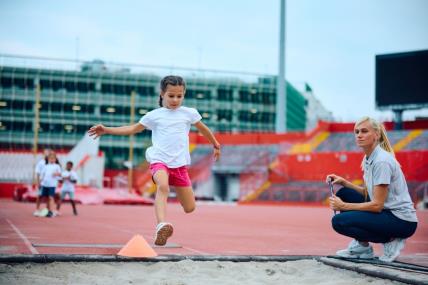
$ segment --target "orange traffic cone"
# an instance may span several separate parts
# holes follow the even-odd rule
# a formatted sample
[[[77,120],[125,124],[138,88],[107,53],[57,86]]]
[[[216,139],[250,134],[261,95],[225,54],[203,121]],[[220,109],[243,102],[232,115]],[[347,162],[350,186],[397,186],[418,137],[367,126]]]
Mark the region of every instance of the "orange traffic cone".
[[[155,257],[159,255],[150,247],[150,246],[146,241],[141,235],[136,235],[119,251],[118,255],[122,256],[131,257]]]

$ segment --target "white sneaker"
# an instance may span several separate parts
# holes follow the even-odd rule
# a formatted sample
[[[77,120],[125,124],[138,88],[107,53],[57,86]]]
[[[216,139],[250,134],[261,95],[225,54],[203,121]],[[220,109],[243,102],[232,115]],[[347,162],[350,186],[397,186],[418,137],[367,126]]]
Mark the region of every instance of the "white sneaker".
[[[383,244],[384,248],[384,254],[378,259],[384,262],[392,262],[400,255],[400,251],[404,248],[405,244],[405,239],[396,238],[390,242],[386,243]]]
[[[47,208],[45,208],[39,211],[39,217],[46,217],[49,211]]]
[[[36,210],[33,212],[33,216],[39,217],[41,212],[40,210]]]
[[[158,246],[164,246],[166,243],[168,238],[172,236],[173,232],[173,228],[172,224],[168,223],[159,223],[156,228],[156,232],[154,244]]]
[[[365,246],[361,245],[358,241],[354,239],[350,243],[346,249],[340,250],[336,252],[336,255],[347,258],[353,258],[370,259],[374,258],[374,255],[372,246]]]

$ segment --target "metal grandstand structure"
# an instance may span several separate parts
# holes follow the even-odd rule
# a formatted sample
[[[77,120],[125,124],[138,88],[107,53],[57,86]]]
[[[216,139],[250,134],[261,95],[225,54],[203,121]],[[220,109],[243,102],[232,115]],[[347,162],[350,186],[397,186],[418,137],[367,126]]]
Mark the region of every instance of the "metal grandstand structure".
[[[112,126],[124,125],[137,120],[147,112],[157,107],[159,82],[162,77],[169,74],[180,74],[187,80],[187,87],[185,104],[190,107],[196,107],[203,117],[204,122],[214,131],[230,133],[251,132],[273,132],[275,128],[276,77],[272,75],[212,70],[204,70],[117,63],[107,63],[100,60],[86,61],[7,55],[0,55],[0,145],[2,149],[16,150],[31,149],[35,144],[35,135],[37,135],[37,144],[41,147],[52,147],[56,149],[71,149],[92,124],[101,123]],[[304,131],[306,126],[306,98],[290,84],[287,84],[287,131]],[[106,154],[106,168],[123,168],[123,163],[129,159],[130,138],[106,136],[101,139],[100,147]],[[135,153],[133,165],[141,163],[144,159],[144,151],[150,144],[149,131],[132,138]],[[136,113],[133,119],[129,117],[133,109]],[[136,101],[131,103],[133,95]]]

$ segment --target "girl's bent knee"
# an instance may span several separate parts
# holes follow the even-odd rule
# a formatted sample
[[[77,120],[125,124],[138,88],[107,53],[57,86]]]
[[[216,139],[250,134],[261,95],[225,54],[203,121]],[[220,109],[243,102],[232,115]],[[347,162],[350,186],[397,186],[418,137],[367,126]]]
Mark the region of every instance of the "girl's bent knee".
[[[343,187],[338,190],[337,191],[335,195],[343,200],[344,197],[348,195],[348,193],[349,193],[354,191],[356,191],[349,188]]]
[[[157,190],[157,191],[161,192],[165,194],[168,194],[169,192],[169,186],[167,185],[158,185]]]
[[[331,221],[333,229],[337,231],[343,228],[344,226],[343,219],[340,214],[336,214],[338,215],[333,216],[332,221]]]

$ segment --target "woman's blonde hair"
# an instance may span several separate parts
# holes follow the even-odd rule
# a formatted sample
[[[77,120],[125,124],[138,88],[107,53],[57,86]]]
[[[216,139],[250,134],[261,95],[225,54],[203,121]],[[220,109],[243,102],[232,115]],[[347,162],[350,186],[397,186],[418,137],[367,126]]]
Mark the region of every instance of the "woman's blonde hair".
[[[378,142],[381,148],[382,148],[386,151],[392,154],[392,155],[395,159],[395,154],[390,142],[387,136],[386,131],[386,130],[383,124],[372,118],[367,116],[360,118],[355,124],[355,127],[359,125],[364,122],[368,121],[372,127],[379,136],[379,140]],[[364,157],[361,164],[361,169],[364,170],[364,161],[366,158],[364,155]],[[367,185],[366,188],[364,192],[365,200],[367,199]],[[399,165],[398,161],[397,162]]]

